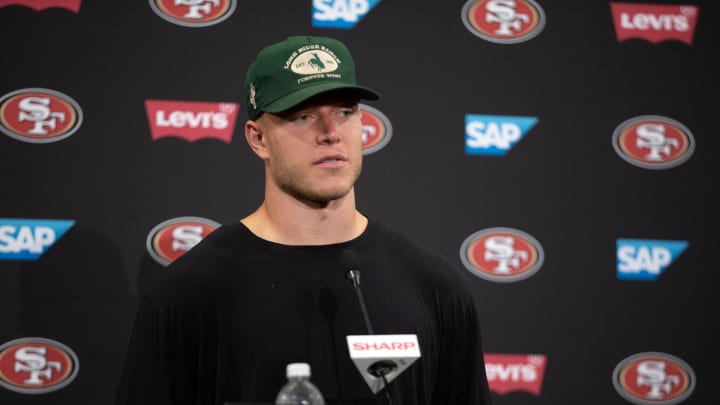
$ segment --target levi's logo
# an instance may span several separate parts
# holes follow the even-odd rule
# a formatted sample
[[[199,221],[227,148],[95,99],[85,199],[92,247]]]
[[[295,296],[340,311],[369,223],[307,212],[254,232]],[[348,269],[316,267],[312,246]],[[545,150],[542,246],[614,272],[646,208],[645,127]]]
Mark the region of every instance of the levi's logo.
[[[486,372],[490,390],[498,394],[505,394],[512,391],[526,391],[538,396],[540,395],[547,360],[545,355],[533,354],[522,355],[518,354],[484,354]]]
[[[25,6],[39,12],[45,9],[52,8],[54,7],[67,9],[75,13],[79,13],[81,2],[81,0],[0,0],[0,8],[12,5],[16,5]]]
[[[233,103],[176,101],[160,100],[146,100],[145,102],[151,133],[152,139],[157,140],[164,137],[179,137],[191,142],[206,138],[215,138],[226,143],[230,143],[233,133],[239,104]]]
[[[676,40],[691,45],[700,10],[698,6],[688,5],[669,5],[626,3],[610,3],[617,38],[619,42],[634,38],[644,39],[654,44],[668,40]]]

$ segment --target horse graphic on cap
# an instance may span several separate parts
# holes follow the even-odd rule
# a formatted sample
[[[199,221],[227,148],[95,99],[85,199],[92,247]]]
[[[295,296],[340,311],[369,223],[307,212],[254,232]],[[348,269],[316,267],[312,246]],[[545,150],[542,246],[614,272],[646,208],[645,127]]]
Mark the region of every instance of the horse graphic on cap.
[[[313,57],[307,61],[312,66],[319,70],[319,71],[324,69],[325,65],[317,54],[318,53],[312,52]]]

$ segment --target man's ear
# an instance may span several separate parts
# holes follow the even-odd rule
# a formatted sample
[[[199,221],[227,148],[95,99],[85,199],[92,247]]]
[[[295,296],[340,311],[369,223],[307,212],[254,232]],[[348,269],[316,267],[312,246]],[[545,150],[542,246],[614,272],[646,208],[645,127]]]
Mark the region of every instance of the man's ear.
[[[245,137],[247,142],[251,148],[260,158],[265,159],[267,156],[267,148],[265,143],[266,139],[264,136],[262,125],[258,121],[248,120],[245,125]]]

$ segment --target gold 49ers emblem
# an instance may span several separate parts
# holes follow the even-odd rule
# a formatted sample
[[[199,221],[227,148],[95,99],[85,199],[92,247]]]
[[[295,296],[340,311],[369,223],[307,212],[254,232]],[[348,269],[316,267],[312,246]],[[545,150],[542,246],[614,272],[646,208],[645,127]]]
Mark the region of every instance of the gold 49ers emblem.
[[[236,7],[236,0],[150,0],[150,5],[154,12],[167,21],[179,25],[187,27],[204,27],[220,23],[232,15]]]
[[[79,105],[70,97],[62,93],[52,90],[40,88],[28,88],[15,91],[0,97],[0,131],[11,137],[24,142],[35,143],[47,143],[59,141],[68,137],[75,133],[82,123],[82,111]]]

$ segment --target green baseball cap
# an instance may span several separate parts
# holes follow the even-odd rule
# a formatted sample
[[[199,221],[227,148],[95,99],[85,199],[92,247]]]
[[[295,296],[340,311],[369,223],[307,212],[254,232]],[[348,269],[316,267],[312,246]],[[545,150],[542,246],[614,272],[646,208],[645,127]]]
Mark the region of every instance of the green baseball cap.
[[[356,80],[355,65],[349,50],[343,43],[333,38],[310,36],[291,36],[283,41],[271,45],[261,50],[247,72],[245,83],[245,100],[249,119],[254,120],[264,112],[276,113],[284,111],[297,105],[311,97],[327,91],[339,89],[348,89],[356,91],[359,99],[372,100],[379,100],[379,94],[370,88],[358,85]]]

